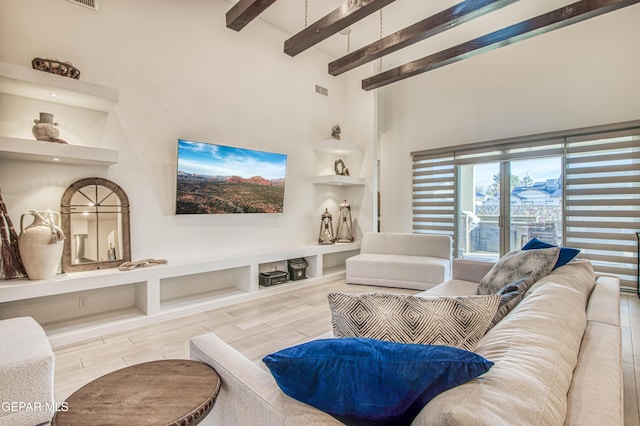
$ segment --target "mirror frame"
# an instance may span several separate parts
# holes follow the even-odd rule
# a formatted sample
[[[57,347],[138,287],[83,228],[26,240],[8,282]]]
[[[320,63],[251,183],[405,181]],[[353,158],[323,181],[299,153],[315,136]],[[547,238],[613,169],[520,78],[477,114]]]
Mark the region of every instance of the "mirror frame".
[[[125,262],[131,261],[130,238],[130,232],[129,201],[127,195],[121,187],[113,182],[103,178],[95,177],[78,180],[73,183],[67,188],[62,196],[60,209],[61,215],[61,225],[64,232],[67,237],[64,241],[64,245],[62,259],[62,272],[73,272],[112,268],[116,268],[121,264]],[[122,224],[122,258],[117,260],[101,261],[82,263],[72,263],[71,230],[71,200],[76,193],[88,186],[102,186],[112,191],[119,199],[121,204]]]

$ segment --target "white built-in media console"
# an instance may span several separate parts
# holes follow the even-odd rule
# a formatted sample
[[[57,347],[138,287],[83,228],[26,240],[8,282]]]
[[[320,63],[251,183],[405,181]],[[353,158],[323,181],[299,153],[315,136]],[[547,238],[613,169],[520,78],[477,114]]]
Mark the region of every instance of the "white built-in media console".
[[[328,245],[306,245],[233,257],[205,259],[180,263],[170,263],[124,271],[113,269],[58,274],[55,278],[47,280],[32,280],[24,279],[0,281],[0,319],[22,316],[33,316],[45,329],[54,347],[171,318],[208,310],[214,308],[344,277],[344,265],[347,258],[359,252],[359,243]],[[118,100],[118,90],[68,78],[64,78],[12,64],[0,62],[0,95],[16,96],[32,101],[59,102],[72,107],[109,113]],[[76,164],[84,166],[108,167],[118,162],[118,152],[110,149],[34,141],[30,139],[0,134],[0,161],[20,160],[25,161],[50,162],[55,158],[57,163]],[[287,260],[304,258],[307,263],[306,279],[265,287],[259,286],[259,273],[287,269]],[[316,184],[346,185],[364,185],[363,179],[346,176],[331,176],[316,177]],[[315,152],[324,152],[331,143],[323,142],[314,147]],[[351,151],[341,155],[352,155]]]

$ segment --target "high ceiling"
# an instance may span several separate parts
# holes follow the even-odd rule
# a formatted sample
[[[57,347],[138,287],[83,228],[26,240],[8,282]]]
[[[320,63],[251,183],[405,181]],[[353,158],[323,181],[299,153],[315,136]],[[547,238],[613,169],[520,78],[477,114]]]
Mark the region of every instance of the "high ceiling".
[[[437,34],[388,55],[374,63],[381,64],[383,71],[398,67],[412,61],[426,57],[504,28],[562,8],[570,13],[578,8],[566,7],[574,4],[577,0],[513,0],[506,5],[462,24],[455,25]],[[454,6],[466,4],[486,4],[499,2],[472,0],[396,0],[382,8],[380,12],[376,11],[350,26],[350,35],[346,36],[344,30],[321,41],[314,46],[328,54],[332,61],[342,57],[393,33]],[[308,27],[345,4],[346,0],[271,0],[272,4],[259,14],[259,18],[279,28],[291,36],[295,35],[305,28],[305,14]],[[635,3],[635,1],[598,0],[589,2],[583,0],[581,7],[606,9],[605,4],[626,3],[620,7]],[[251,0],[225,0],[231,5]],[[550,31],[555,28],[548,26],[542,31],[538,31],[535,35]],[[503,45],[516,42],[511,39]],[[304,50],[299,55],[305,55]]]
[[[522,0],[504,8],[419,43],[413,48],[423,56],[452,46],[537,15],[573,3],[569,0]],[[382,32],[385,36],[461,2],[461,0],[397,0],[382,9]],[[305,0],[278,0],[261,14],[260,18],[292,35],[304,29],[305,15]],[[350,46],[352,51],[380,38],[380,13],[376,12],[351,26]],[[346,2],[343,0],[308,0],[308,24],[315,22]],[[322,42],[316,46],[336,59],[347,53],[347,36],[337,34]],[[234,4],[234,0],[227,3]]]

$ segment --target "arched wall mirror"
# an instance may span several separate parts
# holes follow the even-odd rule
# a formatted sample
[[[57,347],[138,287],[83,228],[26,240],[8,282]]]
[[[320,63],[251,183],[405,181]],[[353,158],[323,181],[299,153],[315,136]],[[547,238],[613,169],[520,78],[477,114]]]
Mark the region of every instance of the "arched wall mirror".
[[[125,192],[115,183],[106,179],[94,177],[80,180],[70,185],[64,193],[61,202],[61,224],[66,236],[62,259],[62,272],[84,271],[97,269],[114,268],[123,263],[131,260],[130,243],[129,202]]]

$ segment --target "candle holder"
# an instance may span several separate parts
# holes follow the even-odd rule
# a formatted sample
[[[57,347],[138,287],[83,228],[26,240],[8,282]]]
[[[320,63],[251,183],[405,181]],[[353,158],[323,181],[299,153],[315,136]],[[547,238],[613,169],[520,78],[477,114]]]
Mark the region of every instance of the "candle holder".
[[[337,234],[336,241],[340,243],[347,243],[354,242],[355,238],[354,237],[352,220],[351,211],[351,206],[345,201],[339,205],[338,227],[336,233]]]
[[[332,215],[328,212],[328,208],[324,210],[326,211],[322,214],[321,219],[320,229],[319,236],[319,244],[327,245],[335,243],[335,237],[333,232]]]

